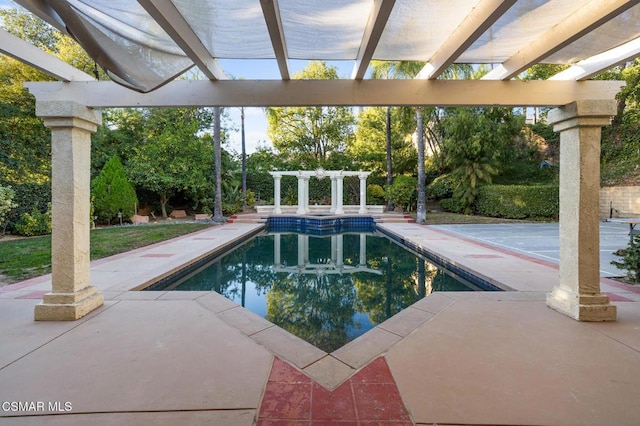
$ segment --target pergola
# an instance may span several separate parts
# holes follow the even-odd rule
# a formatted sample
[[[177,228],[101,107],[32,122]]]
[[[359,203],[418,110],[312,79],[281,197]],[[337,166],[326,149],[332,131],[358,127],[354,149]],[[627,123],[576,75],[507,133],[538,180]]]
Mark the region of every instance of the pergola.
[[[17,0],[21,5],[74,37],[109,74],[113,81],[99,81],[20,40],[0,30],[0,50],[56,77],[60,82],[28,83],[27,88],[36,96],[36,113],[52,131],[53,254],[52,259],[52,290],[35,309],[36,320],[74,320],[103,304],[102,295],[91,285],[89,273],[89,190],[90,136],[100,123],[100,107],[205,106],[427,105],[440,106],[555,106],[548,119],[561,134],[560,283],[546,299],[549,306],[579,320],[616,320],[616,311],[606,295],[600,294],[598,210],[600,131],[616,112],[615,96],[624,83],[589,80],[593,75],[640,56],[640,1],[612,0],[331,0],[315,1],[279,0]],[[294,60],[348,60],[354,63],[351,79],[320,81],[291,79],[290,62]],[[232,59],[259,59],[277,64],[281,80],[226,80],[223,62]],[[415,79],[373,80],[365,78],[371,60],[409,60],[427,63]],[[493,68],[481,81],[443,80],[444,71],[453,63],[492,64]],[[567,64],[571,67],[545,81],[520,81],[516,77],[530,66],[538,63]],[[207,79],[194,81],[174,79],[195,65]]]

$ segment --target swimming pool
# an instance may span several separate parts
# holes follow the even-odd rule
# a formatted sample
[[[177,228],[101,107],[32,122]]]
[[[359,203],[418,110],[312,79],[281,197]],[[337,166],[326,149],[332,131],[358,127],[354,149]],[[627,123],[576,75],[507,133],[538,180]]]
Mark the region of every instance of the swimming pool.
[[[444,269],[376,232],[365,232],[318,235],[284,232],[272,232],[259,234],[230,252],[209,260],[177,279],[152,286],[148,290],[215,291],[323,350],[330,352],[359,336],[434,291],[462,291],[487,290]]]

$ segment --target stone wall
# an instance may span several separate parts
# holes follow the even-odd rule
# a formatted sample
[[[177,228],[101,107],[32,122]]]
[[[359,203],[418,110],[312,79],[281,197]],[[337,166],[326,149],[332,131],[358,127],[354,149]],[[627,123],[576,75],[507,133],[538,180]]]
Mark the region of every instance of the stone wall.
[[[600,191],[600,218],[610,218],[610,207],[614,208],[613,217],[640,217],[640,186],[621,186],[617,187],[603,187]]]

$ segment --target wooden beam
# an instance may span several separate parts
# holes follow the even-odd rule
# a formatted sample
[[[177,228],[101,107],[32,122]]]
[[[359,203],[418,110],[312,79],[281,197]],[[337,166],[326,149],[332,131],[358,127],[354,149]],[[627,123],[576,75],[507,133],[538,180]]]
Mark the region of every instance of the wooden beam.
[[[594,0],[580,7],[577,11],[542,35],[483,77],[486,80],[507,80],[514,77],[534,64],[553,54],[637,4],[640,0]]]
[[[0,52],[12,57],[17,60],[33,67],[57,79],[68,82],[73,81],[94,81],[95,78],[74,67],[54,56],[11,34],[4,29],[0,29]]]
[[[439,76],[465,51],[518,0],[484,0],[479,3],[456,29],[447,39],[416,77],[422,79],[435,79]]]
[[[207,77],[212,80],[225,79],[226,77],[223,70],[217,63],[212,55],[207,49],[175,6],[170,0],[138,0],[139,3],[163,29]]]
[[[579,62],[567,69],[549,78],[549,80],[586,80],[608,69],[625,63],[634,59],[640,55],[640,38],[636,39],[610,50],[583,60]]]
[[[282,80],[290,80],[290,76],[288,64],[288,55],[282,26],[282,22],[278,5],[277,0],[260,0],[261,5],[273,48],[281,75]]]
[[[387,22],[395,4],[395,0],[375,0],[366,26],[361,44],[352,73],[352,78],[358,80],[362,80],[365,74],[379,41]]]
[[[241,106],[252,107],[275,106],[385,106],[389,105],[462,106],[554,106],[565,105],[577,100],[594,99],[613,99],[625,83],[620,81],[495,81],[469,80],[402,80],[226,80],[220,81],[198,80],[176,80],[150,93],[139,93],[110,82],[29,82],[24,84],[39,102],[69,100],[94,108],[117,107],[182,107]]]

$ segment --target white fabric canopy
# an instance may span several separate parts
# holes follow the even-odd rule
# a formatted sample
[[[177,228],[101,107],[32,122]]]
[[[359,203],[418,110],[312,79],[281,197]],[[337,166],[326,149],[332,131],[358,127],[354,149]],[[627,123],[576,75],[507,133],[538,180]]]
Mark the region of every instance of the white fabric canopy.
[[[510,79],[534,63],[573,64],[637,41],[640,36],[640,8],[638,1],[602,0],[580,1],[552,0],[241,0],[16,0],[27,8],[62,29],[66,29],[116,81],[139,91],[150,91],[173,79],[195,64],[212,80],[226,78],[217,59],[277,59],[283,79],[288,80],[288,59],[355,61],[354,76],[362,78],[370,60],[408,60],[428,63],[422,78],[438,78],[444,68],[452,63],[495,64],[502,66],[488,79]],[[603,69],[627,58],[613,57],[610,62],[600,65]]]

